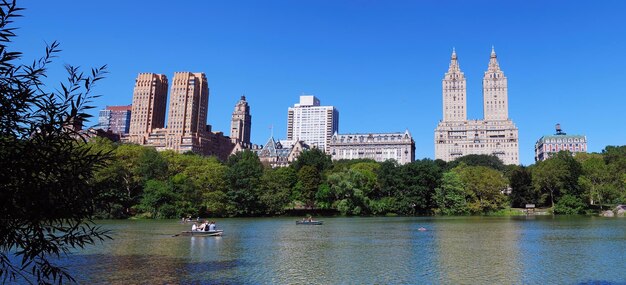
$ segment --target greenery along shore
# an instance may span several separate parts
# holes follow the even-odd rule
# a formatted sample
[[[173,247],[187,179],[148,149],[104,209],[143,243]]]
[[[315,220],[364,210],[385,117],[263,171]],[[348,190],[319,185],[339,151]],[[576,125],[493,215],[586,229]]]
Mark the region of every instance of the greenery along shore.
[[[236,154],[223,163],[212,157],[204,157],[190,153],[158,152],[152,148],[135,145],[114,143],[105,139],[98,139],[89,143],[92,151],[111,152],[112,158],[106,166],[96,171],[93,182],[97,195],[95,201],[98,215],[103,218],[123,218],[132,217],[171,218],[206,216],[247,216],[280,215],[293,208],[309,208],[335,210],[344,215],[383,215],[387,214],[410,215],[471,215],[504,213],[508,207],[521,207],[530,202],[539,207],[552,207],[555,214],[582,214],[596,211],[604,205],[626,203],[626,146],[608,146],[599,154],[577,154],[574,158],[567,152],[558,153],[555,157],[527,167],[510,165],[505,166],[496,156],[469,155],[448,163],[438,160],[422,159],[406,165],[397,165],[393,160],[380,163],[368,160],[332,161],[329,156],[316,149],[304,152],[290,167],[272,169],[263,165],[254,153],[247,151]]]

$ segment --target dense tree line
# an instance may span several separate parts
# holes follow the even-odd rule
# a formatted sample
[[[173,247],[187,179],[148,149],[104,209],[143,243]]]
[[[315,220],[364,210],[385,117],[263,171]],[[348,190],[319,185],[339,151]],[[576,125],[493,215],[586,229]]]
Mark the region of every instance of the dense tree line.
[[[101,217],[118,218],[137,216],[156,218],[172,218],[204,216],[244,216],[281,215],[292,209],[317,209],[334,210],[343,215],[476,215],[497,213],[511,207],[523,207],[528,203],[553,209],[556,214],[579,214],[599,209],[606,205],[626,202],[626,146],[617,147],[609,146],[601,153],[572,155],[566,152],[562,152],[547,160],[527,167],[510,165],[504,165],[496,156],[468,155],[449,163],[439,160],[422,159],[406,165],[398,165],[395,161],[349,160],[331,161],[330,157],[317,149],[306,151],[289,167],[271,169],[264,166],[253,152],[245,151],[232,156],[224,164],[213,157],[204,157],[190,153],[158,152],[152,148],[129,144],[115,144],[103,138],[90,143],[92,151],[110,152],[114,157],[108,165],[96,172],[94,184],[98,189],[97,204]]]

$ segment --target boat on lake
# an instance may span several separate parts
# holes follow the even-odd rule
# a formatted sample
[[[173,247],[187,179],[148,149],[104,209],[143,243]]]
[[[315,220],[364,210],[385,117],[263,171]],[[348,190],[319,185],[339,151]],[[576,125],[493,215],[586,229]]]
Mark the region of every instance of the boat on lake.
[[[223,230],[215,230],[213,231],[184,231],[179,235],[188,236],[220,236],[223,234]]]
[[[323,221],[319,221],[307,220],[305,221],[296,221],[296,225],[322,225],[323,223]]]

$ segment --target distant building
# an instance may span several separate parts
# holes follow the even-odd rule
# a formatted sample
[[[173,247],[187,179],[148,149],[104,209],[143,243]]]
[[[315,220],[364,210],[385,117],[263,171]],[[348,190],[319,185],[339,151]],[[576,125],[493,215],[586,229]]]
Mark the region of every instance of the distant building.
[[[232,152],[234,145],[231,141],[230,137],[224,135],[223,132],[213,132],[210,125],[206,125],[206,136],[204,155],[208,155],[215,156],[222,161],[226,161]]]
[[[295,141],[292,145],[285,147],[279,142],[276,142],[273,137],[270,137],[266,144],[262,147],[254,147],[250,150],[257,154],[261,163],[272,168],[288,166],[291,162],[295,161],[300,154],[305,150],[309,149],[308,145],[301,141]],[[237,151],[242,151],[241,150],[233,150],[233,154]]]
[[[484,120],[467,120],[466,95],[466,80],[463,72],[461,72],[456,53],[454,49],[448,71],[444,76],[442,83],[443,93],[443,117],[435,130],[435,158],[447,161],[452,161],[462,156],[473,154],[495,155],[502,160],[504,164],[519,164],[518,129],[508,116],[508,85],[507,80],[498,63],[496,54],[492,47],[488,69],[484,74],[483,81],[483,98]]]
[[[574,154],[582,152],[587,152],[587,138],[583,135],[569,135],[563,132],[559,123],[556,126],[556,134],[543,136],[535,143],[535,161],[544,161],[560,151],[568,151]]]
[[[132,105],[125,106],[108,106],[103,110],[99,112],[98,124],[98,128],[106,131],[110,131],[113,133],[122,135],[129,133],[131,119],[131,115]]]
[[[120,141],[121,135],[116,133],[113,133],[111,130],[107,131],[104,130],[99,128],[88,128],[90,129],[82,130],[80,133],[84,139],[92,140],[97,137],[101,137],[106,138],[114,142],[116,142]]]
[[[381,162],[392,159],[403,165],[414,161],[415,148],[415,144],[410,133],[407,129],[404,133],[381,133],[359,134],[339,134],[335,133],[330,140],[329,149],[330,154],[333,160],[348,159],[372,159],[376,161]]]
[[[166,143],[165,144],[167,148],[182,153],[189,151],[200,154],[208,154],[208,146],[206,125],[207,119],[209,96],[209,90],[205,73],[176,72],[172,81],[172,86],[170,92],[170,101],[168,114]]]
[[[165,128],[165,120],[167,101],[167,97],[168,81],[166,76],[161,74],[147,73],[141,73],[137,76],[133,93],[133,98],[131,112],[131,120],[128,139],[130,142],[145,145],[148,135],[156,129]]]
[[[225,161],[232,149],[233,145],[229,137],[224,136],[222,132],[211,132],[211,126],[206,124],[207,119],[209,96],[209,90],[205,73],[175,72],[170,93],[169,108],[167,127],[165,127],[164,122],[168,82],[164,75],[149,73],[142,73],[137,77],[133,98],[130,133],[128,137],[124,138],[128,142],[155,147],[158,151],[172,150],[182,153],[189,151],[204,155],[214,155]]]
[[[328,153],[327,147],[333,134],[338,131],[339,121],[339,112],[334,106],[320,106],[320,100],[314,96],[306,95],[308,96],[300,96],[300,102],[289,108],[288,113],[287,140],[292,141],[302,141],[311,147],[316,147]]]
[[[251,119],[250,108],[246,100],[246,96],[241,96],[241,99],[237,103],[233,112],[231,122],[231,129],[230,136],[232,144],[241,143],[244,145],[250,145],[251,143],[250,139],[251,135]]]

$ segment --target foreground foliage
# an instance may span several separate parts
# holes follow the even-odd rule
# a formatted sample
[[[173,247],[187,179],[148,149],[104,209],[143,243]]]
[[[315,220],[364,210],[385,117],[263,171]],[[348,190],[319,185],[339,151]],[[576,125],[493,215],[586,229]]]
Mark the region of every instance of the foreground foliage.
[[[95,171],[106,162],[106,152],[90,149],[72,127],[90,117],[85,112],[89,107],[94,85],[105,74],[105,67],[94,69],[87,76],[73,66],[67,66],[68,80],[53,92],[44,90],[44,80],[48,66],[59,51],[56,41],[45,49],[45,55],[30,65],[23,65],[15,62],[22,56],[20,52],[11,51],[9,45],[16,31],[10,25],[21,9],[13,3],[2,2],[0,6],[0,93],[0,174],[0,278],[3,283],[24,282],[46,284],[74,280],[64,269],[54,264],[53,260],[67,253],[72,249],[82,247],[108,237],[105,232],[91,222],[95,204],[92,197],[99,195],[92,186],[92,179]]]

